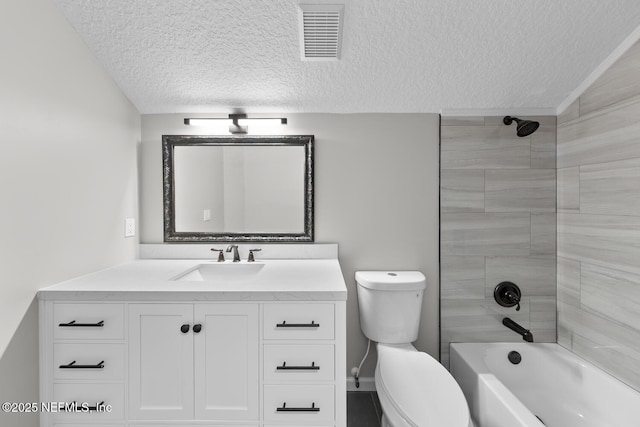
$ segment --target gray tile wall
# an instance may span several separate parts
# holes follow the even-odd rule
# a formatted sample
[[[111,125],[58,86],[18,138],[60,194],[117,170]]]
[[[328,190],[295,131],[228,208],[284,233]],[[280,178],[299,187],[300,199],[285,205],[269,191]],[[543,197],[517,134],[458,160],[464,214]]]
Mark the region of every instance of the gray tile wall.
[[[542,126],[530,137],[517,138],[515,125],[505,126],[501,117],[443,117],[441,131],[441,357],[443,365],[448,366],[450,342],[472,341],[521,341],[521,337],[502,325],[502,318],[508,316],[533,332],[535,341],[556,341],[556,117],[537,117]],[[499,306],[493,299],[494,286],[506,279],[519,284],[524,296],[520,311]]]
[[[594,363],[638,390],[640,386],[640,44],[637,43],[558,118],[557,158],[558,166],[558,343]]]

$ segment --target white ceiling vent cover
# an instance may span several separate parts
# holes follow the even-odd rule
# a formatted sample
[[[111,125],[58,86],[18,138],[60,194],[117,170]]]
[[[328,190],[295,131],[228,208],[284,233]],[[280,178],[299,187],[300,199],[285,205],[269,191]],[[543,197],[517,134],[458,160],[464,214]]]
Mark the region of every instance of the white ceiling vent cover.
[[[303,60],[316,61],[327,61],[340,59],[341,50],[342,28],[344,9],[344,5],[340,4],[300,4],[301,55]]]

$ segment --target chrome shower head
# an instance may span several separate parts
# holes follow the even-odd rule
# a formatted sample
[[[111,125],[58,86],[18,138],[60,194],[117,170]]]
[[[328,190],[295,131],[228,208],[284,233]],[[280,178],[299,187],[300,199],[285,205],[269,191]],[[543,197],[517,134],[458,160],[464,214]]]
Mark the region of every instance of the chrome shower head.
[[[511,125],[513,121],[517,121],[517,137],[525,137],[530,135],[536,131],[539,126],[539,122],[536,121],[524,120],[509,116],[505,116],[502,122],[506,125]]]

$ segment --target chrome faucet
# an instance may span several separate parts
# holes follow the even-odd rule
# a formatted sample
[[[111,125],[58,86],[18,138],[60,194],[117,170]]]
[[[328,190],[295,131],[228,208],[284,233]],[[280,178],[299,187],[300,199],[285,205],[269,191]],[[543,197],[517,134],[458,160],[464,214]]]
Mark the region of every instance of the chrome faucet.
[[[233,262],[240,262],[240,256],[238,250],[238,245],[232,244],[227,247],[226,250],[227,253],[231,252],[233,249]]]

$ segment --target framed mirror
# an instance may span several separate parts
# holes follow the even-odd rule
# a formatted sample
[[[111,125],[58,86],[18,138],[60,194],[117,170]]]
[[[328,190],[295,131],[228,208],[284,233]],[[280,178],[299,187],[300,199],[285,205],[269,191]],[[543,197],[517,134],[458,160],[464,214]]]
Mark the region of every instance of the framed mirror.
[[[313,136],[207,136],[163,135],[162,140],[163,162],[164,238],[165,242],[196,242],[219,241],[254,242],[313,242]]]

